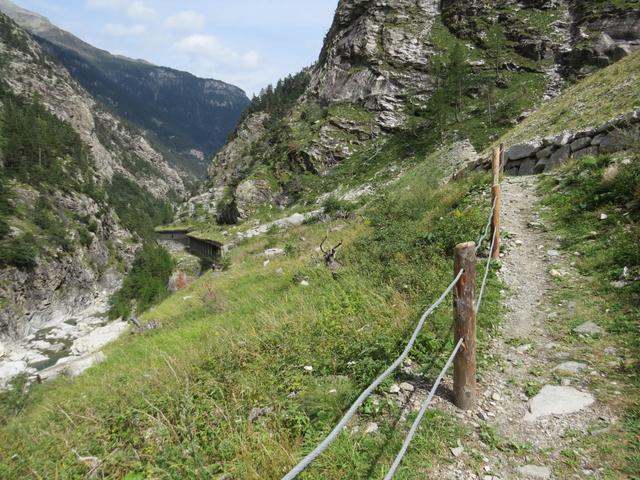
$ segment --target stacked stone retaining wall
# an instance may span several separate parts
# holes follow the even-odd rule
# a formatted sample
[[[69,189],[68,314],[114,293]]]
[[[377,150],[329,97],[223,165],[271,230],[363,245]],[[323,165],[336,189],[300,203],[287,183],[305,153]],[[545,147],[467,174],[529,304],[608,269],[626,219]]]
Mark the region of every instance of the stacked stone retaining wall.
[[[530,141],[507,147],[503,160],[504,170],[507,175],[529,175],[549,172],[571,158],[578,158],[588,155],[594,155],[602,153],[610,153],[622,150],[626,148],[621,138],[620,132],[640,124],[640,107],[632,112],[618,117],[600,126],[573,133],[565,132],[559,135]],[[491,168],[490,158],[483,158],[471,166],[471,170],[487,170]]]

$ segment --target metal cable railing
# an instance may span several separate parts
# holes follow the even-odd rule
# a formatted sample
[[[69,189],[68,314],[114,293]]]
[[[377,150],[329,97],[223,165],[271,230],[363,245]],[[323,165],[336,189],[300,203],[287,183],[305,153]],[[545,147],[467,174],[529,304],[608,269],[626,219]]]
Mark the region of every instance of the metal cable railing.
[[[478,298],[476,304],[475,313],[478,314],[481,306],[485,290],[487,284],[488,278],[491,268],[492,255],[489,253],[487,260],[483,280]],[[490,252],[494,252],[493,251],[498,233],[494,231],[490,249]]]
[[[384,480],[392,480],[409,448],[409,447],[426,412],[430,406],[437,390],[444,377],[451,366],[456,356],[464,344],[462,337],[458,342],[444,367],[440,373],[412,426],[401,448]],[[483,280],[475,310],[476,315],[480,309],[486,286],[490,269],[492,257],[491,252],[493,251],[498,232],[494,231]],[[490,218],[484,234],[480,239],[476,248],[477,253],[479,251],[482,243],[486,237],[492,222],[492,218],[496,205],[496,200],[494,200]]]
[[[408,356],[411,350],[423,328],[427,318],[442,304],[464,274],[464,270],[461,270],[439,299],[424,312],[407,345],[403,352],[389,368],[384,372],[360,395],[340,421],[327,437],[310,453],[283,478],[283,480],[293,480],[301,473],[330,446],[367,398],[374,392],[383,381],[397,369]]]
[[[438,388],[447,372],[451,367],[456,356],[464,344],[464,340],[461,337],[433,386],[427,398],[423,404],[404,442],[402,447],[384,480],[391,480],[394,476],[408,450],[411,443],[423,418],[433,399]]]
[[[458,283],[464,274],[464,270],[460,270],[452,282],[436,302],[424,312],[402,354],[378,377],[362,393],[330,433],[315,449],[306,456],[288,473],[281,480],[293,480],[318,458],[333,442],[357,412],[358,409],[364,402],[402,363],[408,356],[424,326],[427,319],[444,301]],[[435,395],[436,391],[453,362],[456,356],[465,343],[462,337],[458,342],[432,388],[406,438],[400,451],[384,480],[391,480],[399,467],[414,437],[421,422]],[[475,251],[479,252],[486,238],[491,227],[493,215],[497,204],[497,198],[493,203],[489,220],[478,242]],[[483,297],[490,267],[491,257],[490,253],[476,309],[477,314]],[[496,232],[494,231],[491,247],[492,252],[495,245],[496,237]]]

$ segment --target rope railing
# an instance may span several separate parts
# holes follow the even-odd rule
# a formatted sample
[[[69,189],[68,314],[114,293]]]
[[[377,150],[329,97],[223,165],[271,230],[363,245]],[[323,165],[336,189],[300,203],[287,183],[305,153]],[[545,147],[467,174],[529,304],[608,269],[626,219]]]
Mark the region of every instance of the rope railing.
[[[453,281],[435,303],[430,306],[423,314],[408,343],[401,355],[394,361],[392,365],[375,380],[371,384],[358,398],[327,437],[310,453],[291,470],[288,474],[283,477],[283,480],[293,480],[301,473],[327,449],[337,437],[355,414],[359,408],[364,402],[379,386],[386,379],[397,369],[408,356],[424,326],[427,319],[446,299],[465,272],[461,270]]]
[[[324,453],[347,425],[357,412],[359,408],[388,377],[397,369],[408,356],[424,327],[426,321],[456,287],[466,272],[461,267],[454,279],[438,299],[422,315],[409,341],[400,356],[362,392],[334,428],[315,449],[308,454],[281,479],[284,480],[293,480],[311,465],[320,455]],[[431,404],[437,390],[457,356],[465,346],[465,341],[463,336],[458,341],[441,372],[434,383],[428,396],[422,406],[400,450],[384,480],[391,480],[394,476],[408,450],[411,443],[423,418]],[[495,228],[495,216],[499,200],[498,196],[494,196],[493,203],[489,220],[477,244],[473,250],[473,259],[480,250],[490,231],[492,224],[494,225],[494,230],[489,254],[480,293],[473,311],[477,314],[481,305],[487,282],[494,248],[499,240],[499,228]],[[496,184],[494,171],[494,189]],[[470,268],[475,271],[475,267]]]
[[[464,344],[464,339],[461,338],[454,349],[447,362],[440,373],[433,386],[428,396],[424,402],[398,454],[384,480],[391,480],[394,476],[408,450],[409,447],[426,412],[430,406],[437,390],[447,372],[451,367],[456,356]]]
[[[485,290],[487,284],[488,278],[491,268],[491,262],[493,259],[491,255],[488,255],[487,261],[486,263],[485,270],[481,287],[476,304],[475,311],[476,315],[480,310]],[[490,250],[493,251],[497,237],[497,233],[494,231]]]

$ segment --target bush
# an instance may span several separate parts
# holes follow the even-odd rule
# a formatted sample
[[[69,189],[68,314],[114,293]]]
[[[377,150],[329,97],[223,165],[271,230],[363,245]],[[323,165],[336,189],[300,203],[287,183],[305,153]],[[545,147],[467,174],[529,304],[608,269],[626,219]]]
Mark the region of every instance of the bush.
[[[176,264],[165,248],[159,246],[147,244],[137,256],[130,272],[125,279],[122,286],[111,298],[111,308],[109,314],[110,318],[127,318],[131,313],[133,303],[137,304],[137,312],[142,313],[168,296],[167,284]]]
[[[93,237],[90,232],[86,228],[82,227],[79,227],[78,232],[80,242],[83,246],[87,247],[91,246],[91,245],[93,241]]]
[[[38,250],[35,247],[35,241],[33,237],[29,235],[24,235],[20,237],[0,244],[0,266],[13,266],[25,270],[35,269]]]
[[[325,200],[322,205],[325,213],[332,216],[342,216],[346,217],[357,208],[357,205],[351,202],[341,200],[333,196],[331,196]]]

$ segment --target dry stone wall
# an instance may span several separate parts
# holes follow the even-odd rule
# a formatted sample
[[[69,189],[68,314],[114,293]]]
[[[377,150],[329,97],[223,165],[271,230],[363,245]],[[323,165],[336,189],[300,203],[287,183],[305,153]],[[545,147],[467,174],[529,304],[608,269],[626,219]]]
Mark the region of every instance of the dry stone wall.
[[[538,174],[551,171],[571,158],[578,158],[588,155],[594,155],[602,153],[611,153],[625,149],[620,137],[620,132],[635,126],[640,126],[640,108],[633,111],[609,121],[600,126],[576,132],[565,132],[553,137],[548,137],[514,145],[507,148],[503,161],[505,174],[513,176]],[[490,156],[472,164],[471,169],[479,171],[490,169]]]

